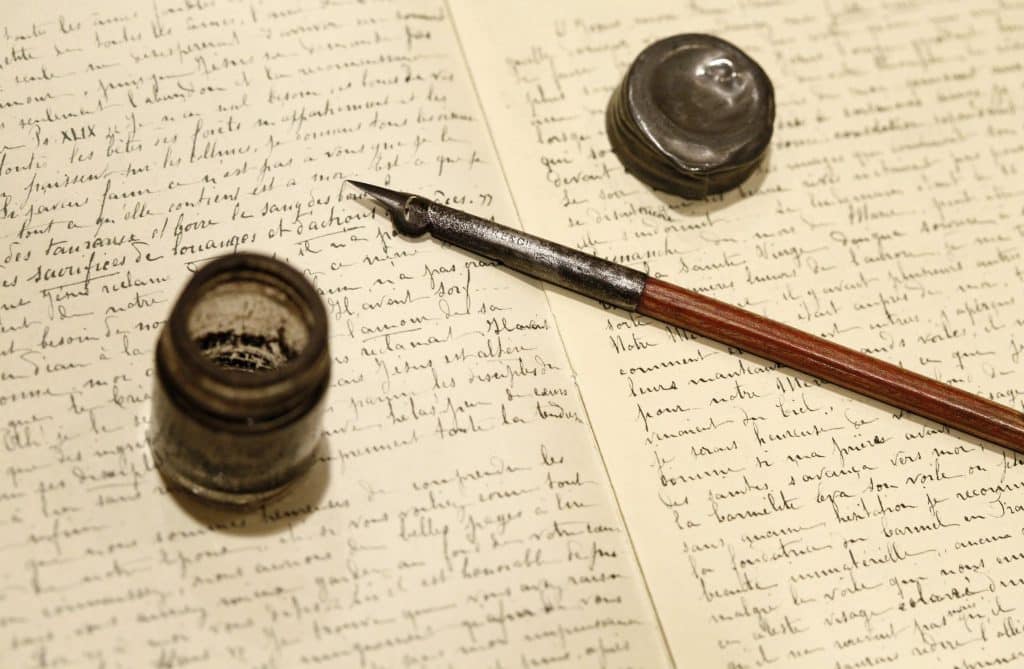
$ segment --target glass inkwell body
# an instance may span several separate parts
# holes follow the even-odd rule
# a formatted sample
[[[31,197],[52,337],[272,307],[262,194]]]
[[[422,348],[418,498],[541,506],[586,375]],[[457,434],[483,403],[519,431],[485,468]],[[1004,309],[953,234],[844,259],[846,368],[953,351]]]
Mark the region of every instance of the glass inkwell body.
[[[321,424],[330,370],[325,307],[313,287],[298,271],[278,260],[257,254],[241,253],[215,259],[196,273],[180,295],[157,341],[150,441],[155,463],[166,481],[208,500],[240,506],[254,505],[279,493],[312,465],[322,433]]]

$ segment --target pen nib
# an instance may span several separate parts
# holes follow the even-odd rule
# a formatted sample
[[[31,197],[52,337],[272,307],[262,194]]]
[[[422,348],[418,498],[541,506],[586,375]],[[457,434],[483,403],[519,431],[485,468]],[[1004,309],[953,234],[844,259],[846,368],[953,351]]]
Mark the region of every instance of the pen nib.
[[[351,184],[358,188],[371,197],[388,210],[394,225],[402,233],[415,236],[426,232],[426,227],[410,219],[408,208],[410,201],[417,196],[415,195],[353,180],[346,180]]]

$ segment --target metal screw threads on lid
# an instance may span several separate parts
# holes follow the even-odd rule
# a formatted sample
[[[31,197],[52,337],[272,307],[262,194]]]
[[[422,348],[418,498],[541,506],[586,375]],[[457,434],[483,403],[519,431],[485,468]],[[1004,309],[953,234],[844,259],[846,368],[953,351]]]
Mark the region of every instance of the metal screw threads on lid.
[[[243,253],[216,258],[196,273],[180,295],[157,341],[150,440],[155,462],[164,477],[201,497],[228,504],[251,505],[273,496],[310,467],[322,434],[321,421],[330,372],[326,311],[315,289],[297,270],[278,260],[257,254]]]
[[[775,111],[773,85],[761,67],[740,49],[720,38],[702,34],[681,34],[655,42],[639,54],[611,98],[606,111],[606,127],[611,145],[627,171],[658,190],[696,199],[734,188],[751,174],[765,154],[772,135]]]

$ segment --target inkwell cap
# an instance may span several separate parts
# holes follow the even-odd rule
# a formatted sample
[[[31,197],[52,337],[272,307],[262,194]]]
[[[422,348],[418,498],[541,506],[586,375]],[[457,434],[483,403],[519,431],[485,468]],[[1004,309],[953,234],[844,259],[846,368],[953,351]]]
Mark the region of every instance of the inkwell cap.
[[[757,62],[731,43],[707,34],[681,34],[652,43],[638,55],[610,100],[606,112],[606,126],[612,148],[628,171],[654,188],[689,198],[700,198],[736,187],[754,171],[770,144],[775,119],[774,92],[771,81]]]

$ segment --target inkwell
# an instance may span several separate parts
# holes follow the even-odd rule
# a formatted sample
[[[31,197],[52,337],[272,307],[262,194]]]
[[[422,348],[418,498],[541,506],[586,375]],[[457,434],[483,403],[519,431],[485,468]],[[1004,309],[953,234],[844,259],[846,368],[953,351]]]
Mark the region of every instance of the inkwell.
[[[217,258],[198,271],[184,288],[160,334],[155,353],[155,378],[150,437],[155,463],[167,481],[207,500],[238,506],[257,504],[279,493],[312,465],[322,432],[321,421],[330,372],[326,314],[322,301],[308,280],[292,267],[271,257],[247,252]]]
[[[773,85],[763,69],[739,48],[720,38],[702,34],[681,34],[652,43],[637,56],[606,106],[606,130],[612,147],[627,171],[655,189],[696,200],[734,188],[751,174],[764,156],[772,136],[775,111]]]

